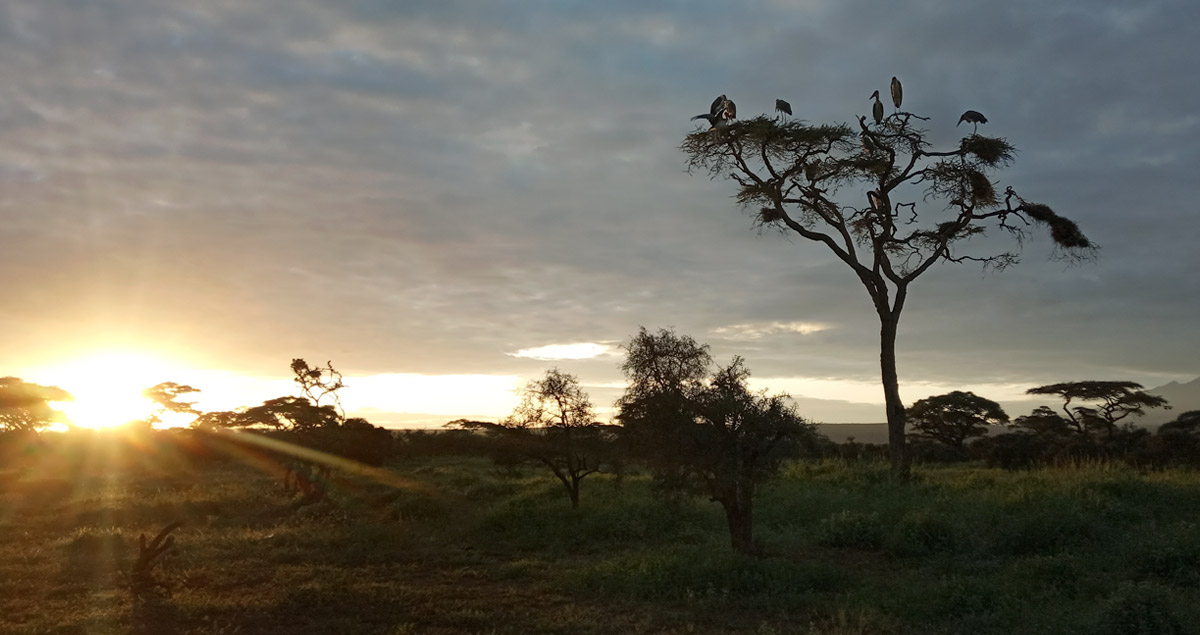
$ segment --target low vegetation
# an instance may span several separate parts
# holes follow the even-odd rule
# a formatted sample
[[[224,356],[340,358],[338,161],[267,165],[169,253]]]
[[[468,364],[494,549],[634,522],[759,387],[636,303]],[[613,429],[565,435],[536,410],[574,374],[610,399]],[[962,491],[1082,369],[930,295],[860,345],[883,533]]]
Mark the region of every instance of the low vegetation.
[[[378,633],[1005,633],[1189,633],[1200,623],[1200,474],[1176,469],[1145,472],[1117,462],[1089,462],[1012,472],[970,464],[916,466],[912,479],[896,480],[883,460],[810,459],[785,462],[776,478],[759,486],[755,520],[758,556],[733,553],[721,505],[657,489],[649,473],[593,474],[585,503],[573,510],[554,474],[535,465],[499,466],[487,458],[421,451],[450,441],[424,441],[376,472],[332,470],[324,497],[313,503],[280,487],[284,464],[272,455],[195,431],[142,432],[130,437],[108,432],[45,435],[41,443],[8,454],[0,482],[0,633]],[[139,534],[154,555],[149,582],[158,592],[131,595],[127,582],[142,556]]]

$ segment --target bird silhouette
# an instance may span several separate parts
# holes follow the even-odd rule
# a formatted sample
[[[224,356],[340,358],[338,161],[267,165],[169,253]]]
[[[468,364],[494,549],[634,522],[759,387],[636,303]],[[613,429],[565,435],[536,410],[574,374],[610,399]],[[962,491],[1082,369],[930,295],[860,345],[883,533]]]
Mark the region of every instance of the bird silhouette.
[[[884,107],[880,100],[879,91],[875,90],[869,98],[875,100],[872,110],[873,117],[877,125],[882,123]]]
[[[736,114],[736,107],[734,103],[727,99],[726,95],[722,94],[713,101],[710,107],[710,112],[691,117],[690,120],[703,119],[708,121],[711,127],[715,128],[727,125],[731,119],[735,118]]]
[[[890,85],[891,96],[896,109],[900,109],[903,99],[903,91],[902,86],[897,77],[893,76]]]
[[[972,110],[967,110],[962,115],[956,125],[956,127],[964,122],[972,123],[974,125],[973,134],[977,131],[978,124],[984,123],[988,122],[987,118],[980,112]]]
[[[775,109],[777,112],[781,112],[785,113],[790,116],[793,114],[791,106],[787,101],[780,99],[775,99]]]

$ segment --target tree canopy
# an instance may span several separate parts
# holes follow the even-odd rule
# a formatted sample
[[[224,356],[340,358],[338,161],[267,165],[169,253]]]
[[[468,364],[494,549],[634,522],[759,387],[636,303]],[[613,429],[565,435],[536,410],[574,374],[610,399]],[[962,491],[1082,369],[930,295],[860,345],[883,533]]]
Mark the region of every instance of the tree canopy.
[[[912,282],[939,262],[975,262],[992,269],[1003,269],[1019,260],[1017,249],[983,252],[967,250],[969,240],[995,229],[1015,237],[1018,247],[1036,226],[1048,231],[1058,257],[1076,260],[1092,258],[1097,247],[1074,222],[1057,214],[1049,206],[1023,198],[1012,186],[1001,187],[992,177],[1013,162],[1017,150],[1004,138],[970,134],[949,148],[933,149],[925,124],[929,119],[898,109],[894,112],[885,117],[880,111],[871,123],[861,115],[856,128],[845,124],[810,124],[797,119],[762,116],[688,134],[680,147],[688,157],[688,170],[706,173],[712,178],[729,178],[737,184],[735,198],[742,207],[753,210],[756,224],[821,244],[851,270],[867,291],[880,320],[881,366],[893,468],[902,473],[909,469],[905,449],[905,410],[899,394],[895,347],[898,324]]]
[[[988,426],[1009,422],[1009,418],[999,404],[970,392],[954,391],[919,400],[909,407],[906,414],[915,434],[936,440],[958,450],[962,450],[966,440],[988,434]]]
[[[1130,381],[1105,381],[1089,380],[1051,384],[1028,389],[1027,394],[1057,396],[1063,400],[1062,410],[1066,416],[1065,421],[1069,428],[1080,434],[1093,434],[1111,439],[1117,432],[1121,423],[1144,415],[1147,408],[1171,409],[1165,398],[1144,392],[1142,384]]]
[[[816,436],[811,426],[802,419],[785,396],[750,392],[748,385],[749,373],[740,357],[736,357],[726,366],[713,369],[708,347],[689,337],[664,329],[652,334],[643,328],[630,340],[622,370],[631,383],[617,404],[617,416],[630,446],[651,468],[660,487],[706,494],[725,509],[733,550],[745,553],[754,552],[753,531],[753,504],[756,485],[774,475],[782,459],[794,455],[802,436]]]
[[[53,423],[66,420],[65,414],[51,407],[52,402],[71,401],[72,397],[68,392],[58,387],[26,382],[16,377],[2,377],[0,381],[0,428],[15,431],[38,431]]]

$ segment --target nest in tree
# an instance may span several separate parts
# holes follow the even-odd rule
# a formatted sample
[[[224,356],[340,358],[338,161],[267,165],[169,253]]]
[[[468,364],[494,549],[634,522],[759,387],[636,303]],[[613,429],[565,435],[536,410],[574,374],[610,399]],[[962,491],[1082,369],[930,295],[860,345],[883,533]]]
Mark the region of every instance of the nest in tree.
[[[948,222],[944,222],[937,225],[936,234],[937,238],[949,238],[954,236],[958,230],[958,223],[953,221]]]
[[[759,215],[759,220],[763,225],[774,223],[782,220],[783,216],[782,212],[774,208],[764,207],[760,209]]]
[[[1014,157],[1014,148],[1003,139],[987,137],[975,134],[961,140],[961,147],[963,151],[976,157],[983,163],[989,166],[1008,165]]]
[[[1055,243],[1063,247],[1085,249],[1092,247],[1092,243],[1081,231],[1075,222],[1058,215],[1048,206],[1036,203],[1025,203],[1022,207],[1026,215],[1036,221],[1047,225],[1050,229],[1051,236]]]
[[[972,200],[975,205],[988,205],[996,202],[996,193],[994,187],[985,175],[977,171],[971,170],[967,172],[967,176],[971,189]]]

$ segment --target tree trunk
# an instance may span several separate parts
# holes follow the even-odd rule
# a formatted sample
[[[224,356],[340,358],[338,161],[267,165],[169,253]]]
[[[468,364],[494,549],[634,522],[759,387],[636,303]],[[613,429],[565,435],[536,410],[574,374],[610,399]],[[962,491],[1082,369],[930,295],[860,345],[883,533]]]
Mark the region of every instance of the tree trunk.
[[[892,470],[895,475],[905,477],[910,473],[911,462],[905,443],[905,410],[899,394],[895,348],[898,326],[898,312],[887,316],[881,316],[881,360],[882,382],[884,390],[889,442],[889,454],[892,466]]]
[[[719,500],[725,510],[731,541],[732,548],[735,552],[754,556],[756,552],[753,539],[753,490],[734,486],[730,495]]]
[[[579,505],[580,491],[580,481],[573,477],[570,485],[568,488],[570,498],[573,509],[578,509]]]

